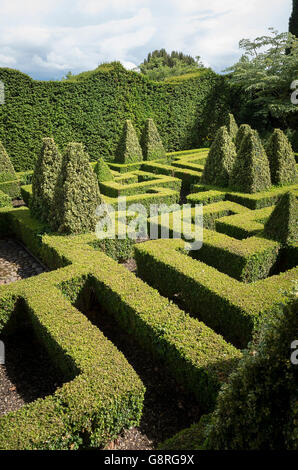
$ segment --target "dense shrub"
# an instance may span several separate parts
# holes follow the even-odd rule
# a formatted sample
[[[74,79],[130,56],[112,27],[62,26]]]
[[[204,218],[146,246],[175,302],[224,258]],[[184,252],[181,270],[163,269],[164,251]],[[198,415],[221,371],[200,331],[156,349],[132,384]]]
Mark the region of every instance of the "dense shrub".
[[[104,162],[103,158],[99,158],[96,164],[94,169],[98,182],[110,181],[114,179],[114,177],[109,167],[105,161]]]
[[[143,152],[144,158],[146,160],[152,160],[164,158],[166,156],[166,152],[164,148],[163,144],[153,119],[147,119],[142,135],[141,140],[141,144]]]
[[[296,293],[288,306],[278,305],[266,321],[249,349],[245,354],[237,369],[230,377],[229,383],[222,388],[209,426],[208,437],[205,447],[212,450],[223,449],[241,450],[246,449],[269,449],[273,450],[288,449],[298,449],[298,410],[297,406],[298,388],[298,366],[291,363],[291,343],[297,339],[298,327],[298,302]]]
[[[0,142],[0,182],[2,182],[13,181],[17,179],[17,177],[12,163],[1,141]]]
[[[268,159],[265,151],[258,135],[256,131],[251,130],[245,137],[242,142],[240,150],[235,162],[233,170],[231,174],[230,185],[234,188],[240,191],[250,193],[255,193],[260,191],[264,191],[270,188],[271,184],[270,171]]]
[[[125,125],[124,123],[122,134],[116,152],[116,162],[123,164],[138,162],[143,160],[142,150],[135,130],[130,120],[126,120]]]
[[[298,243],[298,198],[292,193],[287,191],[280,199],[264,227],[265,235],[284,244],[294,243]]]
[[[236,139],[235,143],[237,152],[239,152],[243,140],[245,136],[249,134],[251,130],[251,127],[247,124],[242,124],[239,128],[236,135]]]
[[[226,78],[208,70],[193,74],[173,83],[155,83],[138,73],[126,70],[119,64],[109,64],[84,74],[76,81],[36,81],[22,73],[12,69],[0,68],[0,78],[5,84],[5,104],[0,106],[0,138],[7,150],[17,171],[33,169],[42,146],[42,137],[52,135],[59,148],[63,149],[71,141],[82,142],[93,161],[100,156],[109,161],[113,161],[124,121],[131,118],[139,135],[147,118],[153,118],[158,128],[164,145],[167,151],[198,148],[213,139],[214,133],[221,123],[222,117],[229,109],[230,92]]]
[[[287,138],[283,132],[279,129],[275,129],[267,144],[266,149],[267,154],[269,160],[272,184],[278,185],[289,184],[294,183],[296,179],[296,164],[294,154],[291,146]]]
[[[226,125],[229,134],[232,140],[235,141],[238,130],[238,126],[233,115],[234,114],[229,113],[226,118],[225,123],[225,127]]]
[[[213,142],[208,155],[202,177],[202,182],[207,184],[221,186],[228,186],[230,174],[231,174],[236,158],[236,148],[225,126],[223,126],[218,131]]]
[[[53,210],[54,195],[57,182],[61,169],[62,161],[62,157],[53,139],[51,138],[43,138],[43,148],[37,161],[32,180],[32,198],[30,207],[33,215],[45,222],[49,221],[50,214]]]
[[[85,152],[82,144],[76,143],[70,143],[67,148],[63,156],[62,169],[55,192],[53,209],[50,221],[53,229],[63,233],[78,233],[91,231],[95,230],[96,220],[95,210],[101,200],[97,181],[94,172],[91,168],[89,162],[89,157]]]

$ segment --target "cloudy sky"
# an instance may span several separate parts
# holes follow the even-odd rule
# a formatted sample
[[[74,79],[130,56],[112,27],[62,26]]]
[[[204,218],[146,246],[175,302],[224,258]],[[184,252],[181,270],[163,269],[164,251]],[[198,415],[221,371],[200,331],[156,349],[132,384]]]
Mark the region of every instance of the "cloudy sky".
[[[267,32],[267,28],[272,26],[280,31],[287,31],[292,1],[288,0],[252,0],[246,1],[230,0],[0,0],[0,67],[16,68],[36,79],[60,79],[69,70],[75,73],[96,68],[99,63],[106,61],[119,60],[129,69],[142,62],[148,53],[155,49],[178,50],[194,56],[200,55],[204,63],[219,72],[236,61],[239,55],[238,43],[241,38],[254,38]]]

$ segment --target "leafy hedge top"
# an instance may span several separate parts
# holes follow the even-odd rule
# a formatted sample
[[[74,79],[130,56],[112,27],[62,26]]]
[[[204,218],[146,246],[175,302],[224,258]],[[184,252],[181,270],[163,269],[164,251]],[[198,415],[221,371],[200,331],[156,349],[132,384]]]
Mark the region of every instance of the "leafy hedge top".
[[[202,182],[206,184],[221,186],[228,186],[229,178],[235,162],[236,156],[236,148],[225,126],[223,126],[218,131],[213,142],[208,155],[202,177]]]
[[[235,141],[238,130],[238,126],[233,115],[234,114],[229,113],[225,121],[225,124],[227,128],[229,134],[233,141]]]
[[[271,185],[271,181],[269,164],[267,156],[259,137],[256,131],[252,130],[245,136],[242,142],[238,156],[237,156],[230,180],[230,185],[237,190],[248,193],[254,193],[267,190]]]
[[[62,167],[55,193],[53,210],[51,220],[52,228],[60,232],[70,234],[94,231],[96,223],[96,209],[101,200],[97,179],[89,163],[89,157],[85,152],[82,144],[78,143],[69,143],[63,157]]]
[[[36,164],[33,176],[32,185],[32,201],[30,207],[33,215],[45,222],[49,221],[50,214],[53,209],[53,203],[55,190],[61,169],[62,161],[62,157],[53,139],[51,138],[43,138],[43,146]]]
[[[124,164],[125,163],[131,163],[143,160],[142,150],[139,142],[138,137],[131,121],[132,120],[126,120],[123,129],[122,133],[116,153],[116,162]]]
[[[166,152],[156,126],[153,119],[147,119],[142,135],[141,142],[144,158],[146,160],[152,160],[164,158],[166,156]]]
[[[104,162],[103,158],[99,158],[95,166],[94,170],[97,177],[98,182],[101,182],[114,180],[114,177],[109,167],[105,161]]]
[[[21,72],[6,68],[0,68],[0,78],[5,84],[5,104],[0,106],[0,137],[17,171],[33,169],[42,146],[42,137],[53,136],[59,148],[64,149],[69,142],[82,142],[93,161],[100,156],[107,161],[113,162],[124,120],[131,119],[139,136],[147,118],[153,118],[157,126],[164,145],[167,151],[190,149],[207,146],[221,123],[222,117],[230,108],[230,90],[226,78],[216,74],[209,69],[188,77],[178,83],[155,83],[138,73],[125,70],[121,65],[109,64],[99,68],[95,71],[81,74],[80,79],[63,81],[36,81]]]
[[[271,174],[272,183],[276,185],[290,184],[296,182],[296,166],[295,157],[290,143],[284,133],[279,129],[275,129],[268,142],[266,149],[269,161]]]
[[[237,132],[236,139],[235,143],[237,152],[239,152],[241,147],[242,142],[245,136],[249,134],[251,130],[251,127],[247,124],[242,124],[239,128]]]
[[[297,243],[298,241],[298,200],[294,193],[286,192],[280,199],[264,227],[264,231],[265,235],[284,244]]]
[[[1,141],[0,142],[0,182],[4,182],[16,180],[16,174],[12,163]]]
[[[229,384],[224,385],[219,395],[216,407],[207,430],[208,437],[204,448],[215,450],[266,450],[298,449],[298,414],[297,397],[298,369],[297,365],[291,364],[291,343],[297,339],[298,323],[298,301],[296,292],[291,303],[283,307],[279,305],[266,321],[251,347],[245,354],[237,369],[230,377]]]

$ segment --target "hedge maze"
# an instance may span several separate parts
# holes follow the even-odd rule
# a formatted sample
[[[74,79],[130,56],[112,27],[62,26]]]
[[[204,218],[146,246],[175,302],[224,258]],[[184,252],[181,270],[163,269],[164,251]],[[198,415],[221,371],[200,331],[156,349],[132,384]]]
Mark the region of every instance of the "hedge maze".
[[[165,368],[198,402],[203,412],[209,413],[214,410],[219,391],[241,360],[243,352],[266,317],[274,314],[277,305],[288,303],[288,293],[298,279],[298,184],[294,157],[282,133],[275,132],[269,144],[270,162],[256,132],[247,127],[238,127],[230,115],[226,126],[219,129],[211,148],[165,153],[154,122],[150,120],[145,124],[140,144],[130,120],[124,124],[123,137],[114,162],[107,164],[102,158],[90,163],[81,144],[70,144],[61,157],[51,139],[45,139],[38,171],[12,174],[2,177],[0,199],[0,236],[17,238],[52,271],[0,288],[0,327],[3,335],[14,330],[21,318],[31,324],[36,335],[64,377],[64,384],[52,395],[29,404],[17,411],[0,417],[0,449],[61,449],[99,447],[119,434],[121,429],[140,424],[145,390],[144,384],[124,356],[87,317],[82,302],[92,295],[99,307],[115,319],[119,327],[133,337],[140,346],[162,362]],[[126,196],[127,204],[143,204],[148,210],[151,204],[181,205],[187,203],[192,206],[189,225],[194,229],[196,204],[203,204],[203,246],[200,250],[186,251],[184,240],[175,238],[174,209],[168,215],[169,237],[135,244],[124,240],[110,240],[110,245],[124,256],[109,256],[108,242],[98,240],[93,231],[95,205],[100,201],[111,204],[117,212],[118,196]],[[27,207],[11,208],[10,178],[20,188]],[[155,227],[159,233],[166,228],[161,214],[147,219],[148,228]],[[133,246],[137,272],[130,272],[116,260],[132,256]],[[47,162],[54,159],[57,170],[50,164],[55,175],[49,176]],[[78,198],[80,202],[78,217],[72,209]],[[47,210],[37,204],[46,196]],[[51,217],[60,221],[55,227],[49,227]],[[92,197],[84,199],[91,187]],[[2,150],[2,160],[7,159],[6,152]]]

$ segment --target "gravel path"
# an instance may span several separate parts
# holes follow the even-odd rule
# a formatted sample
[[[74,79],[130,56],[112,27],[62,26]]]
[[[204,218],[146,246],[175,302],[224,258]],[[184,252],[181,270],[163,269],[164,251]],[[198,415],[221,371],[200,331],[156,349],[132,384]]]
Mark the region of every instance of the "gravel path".
[[[13,240],[0,240],[0,285],[9,284],[18,280],[27,278],[44,272],[44,268],[31,256],[28,253],[23,247]]]

